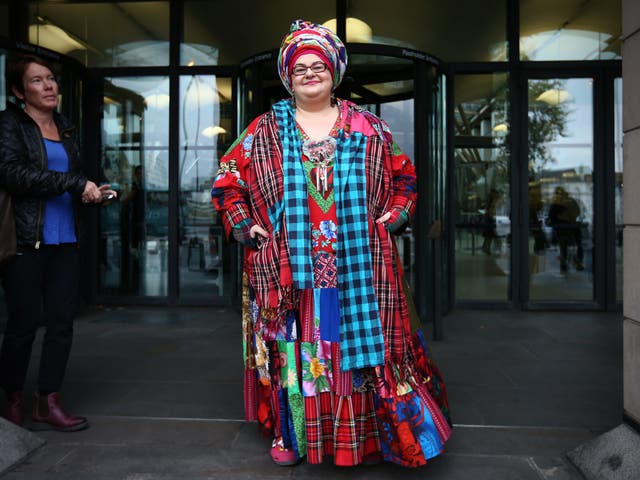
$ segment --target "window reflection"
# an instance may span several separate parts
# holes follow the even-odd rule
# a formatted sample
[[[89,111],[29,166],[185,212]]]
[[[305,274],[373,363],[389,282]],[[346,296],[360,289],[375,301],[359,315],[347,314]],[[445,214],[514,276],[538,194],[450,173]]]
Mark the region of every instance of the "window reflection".
[[[9,31],[8,18],[8,10],[9,12],[8,0],[0,1],[0,35],[4,36],[8,36]]]
[[[618,302],[622,302],[623,284],[623,271],[622,267],[623,251],[623,231],[624,227],[623,210],[623,165],[624,167],[623,156],[622,105],[622,78],[616,78],[614,82],[614,97],[615,101],[614,108],[614,168],[615,182],[614,186],[615,218],[615,248],[616,270],[616,298]]]
[[[216,2],[209,0],[184,0],[184,42],[181,48],[181,65],[226,65],[238,63],[250,56],[267,50],[279,48],[282,38],[289,28],[291,20],[303,18],[320,24],[335,16],[335,2],[305,2],[286,0],[272,0],[265,2]]]
[[[592,79],[550,79],[529,81],[528,135],[529,185],[529,266],[531,300],[591,300],[593,296],[593,222],[594,218],[593,191],[593,124]]]
[[[89,2],[62,2],[49,0],[29,2],[29,43],[42,46],[75,58],[86,66],[95,67],[128,66],[161,66],[169,64],[169,1]]]
[[[458,0],[454,2],[444,2],[440,0],[400,0],[393,3],[393,15],[389,14],[390,4],[382,0],[352,0],[348,3],[346,33],[348,42],[385,44],[420,50],[437,56],[446,61],[506,61],[506,0],[496,0],[488,3],[475,0]]]
[[[622,17],[620,0],[593,0],[586,2],[582,0],[520,0],[520,59],[525,60],[606,60],[621,58],[621,21]]]
[[[456,300],[507,300],[509,296],[509,279],[511,268],[511,219],[509,177],[510,173],[509,156],[505,141],[509,130],[509,123],[507,115],[507,74],[490,75],[458,75],[455,80],[455,131],[456,231],[455,246]]]
[[[166,296],[168,291],[167,276],[168,252],[168,214],[169,200],[168,169],[169,105],[168,96],[169,80],[165,77],[105,78],[104,91],[102,131],[102,169],[106,178],[120,193],[119,200],[100,209],[101,262],[99,291],[104,294],[117,294],[151,296]]]
[[[218,161],[232,142],[233,122],[232,86],[231,78],[221,78],[214,75],[180,77],[180,109],[181,113],[180,138],[181,152],[179,166],[180,197],[179,212],[180,230],[179,234],[180,276],[181,297],[193,297],[230,296],[235,286],[232,277],[232,254],[230,245],[224,238],[223,228],[211,203],[211,184],[217,173]]]

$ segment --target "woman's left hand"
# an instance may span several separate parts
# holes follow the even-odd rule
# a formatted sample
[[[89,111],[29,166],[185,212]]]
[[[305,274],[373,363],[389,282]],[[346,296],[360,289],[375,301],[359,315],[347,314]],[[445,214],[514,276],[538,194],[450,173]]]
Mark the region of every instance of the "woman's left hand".
[[[101,193],[101,199],[100,203],[104,204],[118,197],[118,193],[117,191],[110,188],[111,186],[110,184],[100,185],[99,189]]]
[[[397,208],[392,208],[391,210],[384,214],[376,220],[376,223],[384,225],[384,227],[392,233],[396,233],[398,231],[406,224],[408,220],[408,216],[404,210]]]
[[[376,223],[381,224],[386,223],[384,222],[388,221],[391,216],[391,212],[388,212],[384,214],[376,220]]]

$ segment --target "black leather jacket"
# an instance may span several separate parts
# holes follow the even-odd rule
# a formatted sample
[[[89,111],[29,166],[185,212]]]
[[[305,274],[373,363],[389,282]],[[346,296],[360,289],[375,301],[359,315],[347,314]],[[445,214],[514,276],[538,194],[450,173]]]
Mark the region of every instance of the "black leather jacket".
[[[73,196],[77,230],[79,225],[78,204],[88,179],[81,173],[80,150],[75,129],[66,118],[54,111],[54,119],[69,160],[69,172],[61,172],[49,171],[45,145],[39,128],[35,122],[17,106],[9,102],[6,110],[0,112],[0,185],[11,193],[15,213],[17,240],[19,246],[39,248],[42,238],[42,228],[44,220],[44,204],[48,197],[68,192]]]

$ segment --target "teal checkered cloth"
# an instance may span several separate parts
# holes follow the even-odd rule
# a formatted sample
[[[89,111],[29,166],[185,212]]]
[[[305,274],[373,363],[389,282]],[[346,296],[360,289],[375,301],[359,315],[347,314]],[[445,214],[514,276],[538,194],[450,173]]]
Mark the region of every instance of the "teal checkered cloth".
[[[368,227],[366,199],[366,175],[365,168],[368,137],[358,132],[347,134],[342,130],[338,135],[334,171],[334,191],[338,221],[338,238],[336,246],[341,323],[340,330],[341,368],[347,370],[382,365],[384,361],[384,343],[378,305],[374,290]],[[307,185],[307,178],[302,164],[301,141],[296,128],[294,107],[291,100],[283,100],[273,106],[281,142],[284,174],[283,199],[289,246],[291,271],[295,288],[304,289],[313,288],[313,277]]]

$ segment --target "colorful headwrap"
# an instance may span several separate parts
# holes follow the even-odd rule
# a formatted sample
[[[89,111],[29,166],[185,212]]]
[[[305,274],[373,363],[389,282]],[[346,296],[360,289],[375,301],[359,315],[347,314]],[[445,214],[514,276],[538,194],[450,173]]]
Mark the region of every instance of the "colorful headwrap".
[[[347,54],[345,46],[336,34],[326,27],[303,20],[295,20],[292,24],[289,32],[283,40],[278,57],[278,73],[285,88],[292,94],[290,70],[295,60],[303,53],[315,53],[324,61],[328,60],[328,65],[333,75],[333,90],[341,83],[347,64]]]

